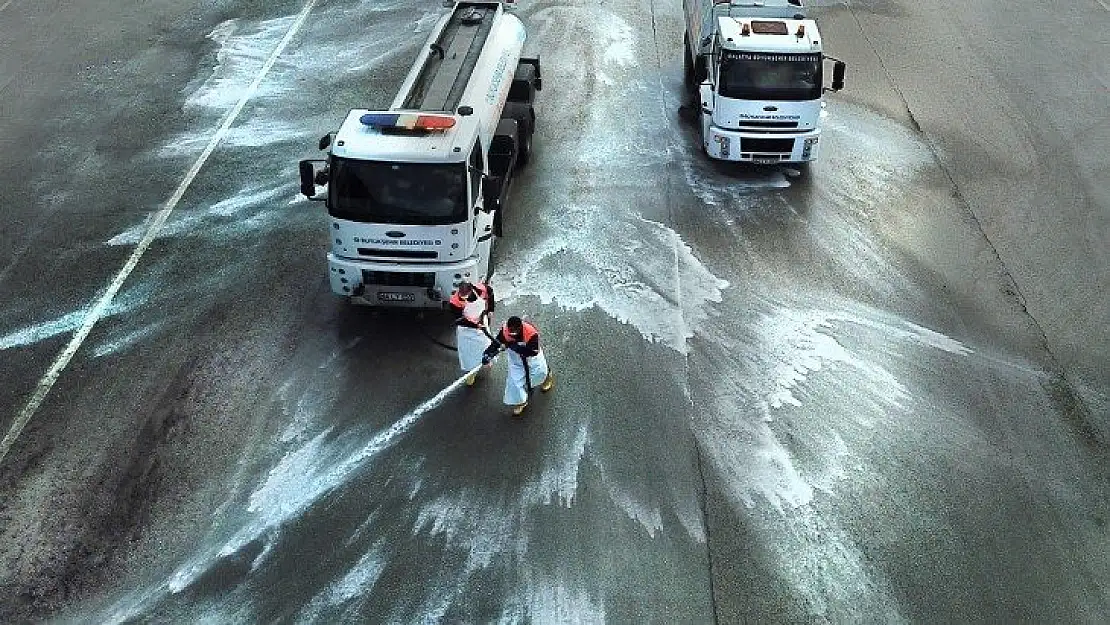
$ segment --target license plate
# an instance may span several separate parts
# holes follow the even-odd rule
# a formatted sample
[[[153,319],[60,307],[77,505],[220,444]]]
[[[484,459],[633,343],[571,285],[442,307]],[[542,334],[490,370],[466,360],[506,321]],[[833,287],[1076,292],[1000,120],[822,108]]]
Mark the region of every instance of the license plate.
[[[379,300],[384,301],[398,302],[411,301],[415,301],[415,293],[403,292],[379,292],[377,296]]]
[[[756,164],[775,164],[780,162],[779,159],[773,158],[754,158],[753,161]]]

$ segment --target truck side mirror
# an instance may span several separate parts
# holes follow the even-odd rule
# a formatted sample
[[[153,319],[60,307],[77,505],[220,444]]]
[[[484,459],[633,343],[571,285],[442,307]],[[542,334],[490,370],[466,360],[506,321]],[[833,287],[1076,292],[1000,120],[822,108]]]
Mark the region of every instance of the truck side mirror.
[[[846,64],[842,61],[836,61],[833,70],[832,91],[838,91],[843,89],[846,68]]]
[[[320,151],[327,149],[331,145],[333,137],[333,133],[330,133],[320,138],[319,142],[318,147]]]
[[[300,184],[300,192],[310,200],[319,201],[326,199],[326,196],[316,196],[316,184],[327,184],[329,177],[327,170],[323,169],[316,171],[315,165],[318,163],[326,165],[326,161],[315,159],[306,159],[299,162]]]
[[[497,210],[499,207],[503,179],[499,176],[491,176],[483,177],[482,191],[483,195],[483,207],[486,212]]]

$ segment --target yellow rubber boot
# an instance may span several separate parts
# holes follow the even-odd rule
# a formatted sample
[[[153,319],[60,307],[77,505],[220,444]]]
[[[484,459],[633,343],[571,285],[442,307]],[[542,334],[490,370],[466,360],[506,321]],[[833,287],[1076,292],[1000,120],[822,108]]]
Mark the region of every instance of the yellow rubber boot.
[[[527,402],[513,406],[512,413],[513,415],[517,416],[521,415],[524,411],[528,404]]]
[[[465,382],[467,386],[472,386],[476,381],[478,373],[474,372],[469,374],[466,378]]]
[[[546,392],[550,391],[553,387],[555,382],[553,375],[549,373],[543,382],[540,388],[542,392]]]

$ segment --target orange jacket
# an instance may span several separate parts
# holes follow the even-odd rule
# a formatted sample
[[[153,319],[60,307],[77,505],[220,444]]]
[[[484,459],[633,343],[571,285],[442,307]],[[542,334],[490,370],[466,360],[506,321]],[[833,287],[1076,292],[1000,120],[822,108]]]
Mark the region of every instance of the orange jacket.
[[[481,319],[471,319],[465,316],[464,310],[468,302],[461,297],[456,290],[452,295],[449,301],[450,308],[454,311],[457,317],[457,325],[474,328],[480,327]],[[473,291],[480,298],[486,301],[486,313],[491,313],[495,310],[493,288],[483,283],[472,284]]]

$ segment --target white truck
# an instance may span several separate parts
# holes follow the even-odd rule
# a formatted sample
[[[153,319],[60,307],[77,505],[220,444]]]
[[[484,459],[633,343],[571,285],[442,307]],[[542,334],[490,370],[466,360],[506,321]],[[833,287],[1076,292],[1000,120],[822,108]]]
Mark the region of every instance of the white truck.
[[[808,18],[800,0],[684,0],[685,25],[684,78],[700,110],[701,140],[709,158],[765,164],[790,163],[800,169],[817,158],[824,104],[823,92],[843,89],[845,64],[823,54],[823,42],[815,21]],[[826,59],[834,62],[831,89],[826,89],[822,77]]]
[[[498,1],[468,0],[455,3],[451,12],[437,23],[388,111],[352,109],[337,131],[320,138],[319,149],[328,151],[327,158],[300,161],[301,192],[310,199],[326,202],[330,248],[327,257],[332,292],[360,305],[418,308],[442,308],[461,280],[485,279],[491,270],[494,237],[501,235],[501,216],[514,171],[530,157],[535,119],[533,104],[536,92],[542,88],[539,58],[522,58],[525,35],[523,24]]]

